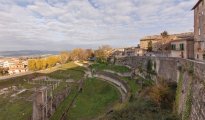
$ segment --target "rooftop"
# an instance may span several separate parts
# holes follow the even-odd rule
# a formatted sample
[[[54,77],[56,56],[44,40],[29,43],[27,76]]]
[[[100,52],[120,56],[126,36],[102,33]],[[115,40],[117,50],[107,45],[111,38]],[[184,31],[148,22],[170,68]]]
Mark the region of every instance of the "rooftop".
[[[204,0],[199,0],[192,9],[193,10]]]
[[[194,36],[193,32],[185,32],[187,33],[173,34],[168,35],[172,37],[183,38],[193,38]],[[161,40],[162,38],[162,36],[160,35],[155,35],[151,36],[145,36],[145,37],[141,39],[141,41],[154,40]]]
[[[193,38],[189,38],[187,39],[179,39],[172,41],[171,42],[171,43],[184,41],[194,41],[194,39]]]

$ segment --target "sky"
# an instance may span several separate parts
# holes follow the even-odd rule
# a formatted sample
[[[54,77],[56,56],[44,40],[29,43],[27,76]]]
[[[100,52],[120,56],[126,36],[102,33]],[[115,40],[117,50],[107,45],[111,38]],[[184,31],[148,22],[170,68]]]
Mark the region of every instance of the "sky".
[[[11,50],[70,50],[74,48],[97,48],[102,45],[110,45],[114,47],[120,47],[137,46],[141,38],[147,35],[159,34],[165,30],[169,33],[177,33],[193,31],[193,11],[190,10],[198,0],[0,0],[0,51]]]

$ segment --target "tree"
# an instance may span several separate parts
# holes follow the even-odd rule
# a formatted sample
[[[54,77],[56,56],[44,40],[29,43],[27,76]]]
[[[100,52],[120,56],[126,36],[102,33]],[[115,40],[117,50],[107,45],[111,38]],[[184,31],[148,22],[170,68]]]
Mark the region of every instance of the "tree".
[[[48,60],[47,62],[46,58],[42,60],[42,65],[43,63],[42,68],[43,69],[47,69],[48,67]]]
[[[84,50],[80,48],[75,48],[77,49],[73,49],[70,56],[72,61],[73,59],[74,61],[77,60],[85,60],[86,59],[86,55]]]
[[[153,68],[152,60],[148,60],[147,67],[147,73],[150,73],[148,74],[152,73],[152,66]]]
[[[175,92],[173,92],[166,81],[162,80],[164,79],[158,78],[157,84],[153,85],[150,89],[149,93],[150,97],[158,106],[162,108],[163,107],[171,107],[173,105],[169,103],[173,103],[174,101]],[[171,105],[171,106],[167,106],[167,105]]]
[[[101,62],[107,62],[108,57],[110,56],[112,52],[112,48],[108,45],[104,45],[100,47],[99,48],[99,49],[95,51],[95,56],[96,56],[98,61]]]
[[[86,59],[91,58],[95,56],[93,50],[91,49],[87,49],[85,50],[86,58]]]
[[[46,58],[48,65],[49,69],[51,67],[54,67],[60,60],[59,56],[51,56],[47,58]]]
[[[33,71],[37,70],[41,70],[46,69],[52,67],[53,67],[58,63],[60,62],[60,56],[50,56],[46,58],[44,58],[32,59],[28,60],[28,66],[29,70],[35,70]]]
[[[70,53],[67,51],[62,51],[60,54],[60,63],[63,64],[67,63],[68,62],[70,57]]]
[[[169,36],[167,31],[165,31],[161,33],[161,35],[163,38],[167,38]]]
[[[34,62],[36,62],[36,69],[38,70],[42,70],[43,68],[43,60],[42,59],[38,59]]]
[[[35,59],[31,59],[29,60],[28,61],[28,69],[31,70],[36,70],[36,60]]]
[[[6,68],[0,67],[0,76],[2,76],[8,74],[8,72],[9,68]]]
[[[150,52],[152,52],[153,48],[152,47],[152,42],[151,39],[148,43],[148,47],[147,51]]]

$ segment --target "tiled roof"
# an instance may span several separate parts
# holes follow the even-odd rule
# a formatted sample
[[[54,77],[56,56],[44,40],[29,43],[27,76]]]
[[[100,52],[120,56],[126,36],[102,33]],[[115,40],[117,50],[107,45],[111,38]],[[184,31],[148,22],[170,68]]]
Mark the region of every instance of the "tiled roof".
[[[204,0],[199,0],[196,4],[192,9],[193,10]]]

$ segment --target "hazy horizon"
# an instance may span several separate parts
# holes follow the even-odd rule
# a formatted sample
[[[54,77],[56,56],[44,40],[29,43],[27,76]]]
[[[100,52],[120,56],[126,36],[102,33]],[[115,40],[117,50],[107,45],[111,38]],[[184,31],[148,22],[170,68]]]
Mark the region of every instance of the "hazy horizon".
[[[190,10],[197,1],[195,0],[0,0],[0,42],[0,51],[32,50],[44,50],[55,51],[70,50],[77,47],[86,48],[98,48],[98,46],[107,44],[114,47],[135,46],[139,43],[140,38],[147,35],[159,34],[165,30],[170,33],[193,32],[193,11]]]

